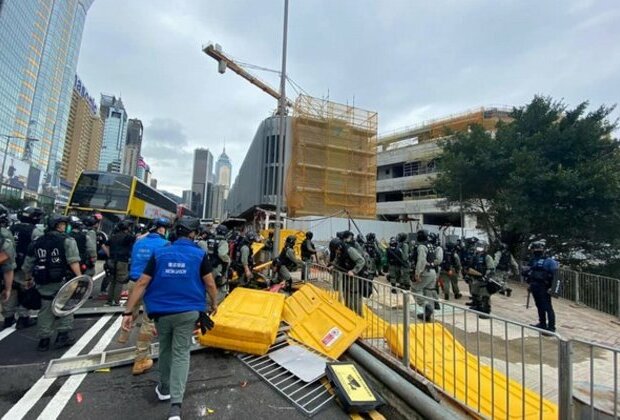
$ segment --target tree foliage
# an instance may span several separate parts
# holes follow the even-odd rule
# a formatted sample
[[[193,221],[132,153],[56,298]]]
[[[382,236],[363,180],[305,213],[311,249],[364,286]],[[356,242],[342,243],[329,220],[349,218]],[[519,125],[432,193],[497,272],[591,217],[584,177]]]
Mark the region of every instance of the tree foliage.
[[[583,255],[594,256],[588,259],[610,263],[620,255],[620,157],[619,142],[612,136],[617,124],[608,120],[613,107],[603,106],[589,113],[585,102],[572,109],[559,101],[537,96],[528,105],[513,109],[510,122],[499,122],[495,136],[487,132],[480,126],[474,126],[468,133],[458,133],[443,143],[442,170],[435,183],[435,189],[452,204],[459,203],[461,198],[470,211],[476,211],[482,224],[492,239],[503,239],[513,249],[522,248],[531,239],[545,239],[548,246],[565,262],[575,263]]]

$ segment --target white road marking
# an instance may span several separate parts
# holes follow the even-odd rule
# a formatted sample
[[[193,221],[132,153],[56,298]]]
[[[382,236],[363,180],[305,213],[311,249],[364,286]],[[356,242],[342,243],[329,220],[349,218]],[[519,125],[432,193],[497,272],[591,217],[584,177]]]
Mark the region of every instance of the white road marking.
[[[46,420],[58,418],[64,408],[79,386],[88,374],[84,373],[70,376],[60,389],[54,396],[40,415],[37,420]],[[90,354],[103,352],[108,346],[119,329],[122,319],[123,318],[119,316],[112,325],[111,325],[98,342],[89,353]]]
[[[33,407],[56,380],[56,378],[46,378],[42,376],[26,393],[2,418],[2,420],[21,420]],[[109,314],[103,316],[70,348],[65,352],[61,358],[73,357],[78,355],[99,332],[113,315]]]
[[[10,328],[7,328],[1,331],[0,334],[0,341],[2,340],[11,334],[16,331],[15,326],[11,326]]]

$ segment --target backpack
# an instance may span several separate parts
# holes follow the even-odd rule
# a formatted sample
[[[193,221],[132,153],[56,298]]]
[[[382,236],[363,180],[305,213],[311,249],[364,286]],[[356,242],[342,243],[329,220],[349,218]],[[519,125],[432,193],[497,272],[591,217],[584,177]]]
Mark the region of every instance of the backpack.
[[[507,251],[503,251],[501,254],[499,261],[497,265],[496,269],[502,271],[506,271],[509,269],[510,265],[510,255]]]
[[[454,268],[454,251],[450,251],[445,254],[444,255],[444,259],[441,264],[441,268],[446,271],[448,271]]]
[[[13,234],[15,242],[16,261],[17,269],[21,269],[28,251],[29,246],[32,242],[32,236],[35,226],[31,224],[20,223],[11,227],[11,233]]]

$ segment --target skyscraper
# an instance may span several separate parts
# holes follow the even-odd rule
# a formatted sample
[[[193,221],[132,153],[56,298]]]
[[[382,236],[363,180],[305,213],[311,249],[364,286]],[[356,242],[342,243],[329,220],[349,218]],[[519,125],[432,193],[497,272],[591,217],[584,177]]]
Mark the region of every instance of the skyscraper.
[[[101,117],[104,122],[104,130],[103,139],[99,163],[99,171],[121,172],[123,155],[127,136],[127,114],[121,99],[114,96],[101,94],[100,113]]]
[[[136,174],[138,161],[140,156],[143,133],[143,123],[138,119],[130,119],[128,122],[127,133],[127,137],[125,149],[123,155],[122,173],[128,175],[135,176]]]
[[[225,151],[225,146],[222,153],[219,157],[216,163],[215,170],[215,182],[216,184],[224,186],[224,198],[227,198],[228,194],[231,184],[231,178],[232,166],[231,161]]]
[[[81,80],[76,76],[74,86],[63,154],[61,173],[61,177],[73,185],[81,172],[85,170],[97,170],[102,142],[103,128],[103,123],[99,115],[95,100],[90,96]]]
[[[209,208],[207,204],[209,184],[210,184],[213,177],[213,156],[208,149],[197,148],[194,152],[194,156],[192,182],[192,193],[190,206],[192,211],[196,213],[201,218],[206,218],[209,212]]]
[[[94,0],[55,0],[29,1],[0,1],[0,8],[0,97],[0,134],[15,136],[10,143],[10,150],[13,155],[23,157],[48,173],[47,179],[56,185],[59,179],[75,75],[86,14]],[[25,138],[35,139],[26,142]]]

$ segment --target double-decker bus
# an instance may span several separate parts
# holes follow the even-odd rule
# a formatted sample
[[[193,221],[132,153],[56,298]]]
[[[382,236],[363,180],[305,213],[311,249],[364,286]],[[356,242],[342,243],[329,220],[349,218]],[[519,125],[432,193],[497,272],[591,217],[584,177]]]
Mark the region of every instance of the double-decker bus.
[[[125,218],[130,218],[139,223],[145,223],[152,219],[159,217],[167,217],[173,220],[177,214],[177,204],[172,200],[133,176],[114,173],[89,171],[81,173],[72,191],[67,207],[66,214],[71,215],[84,216],[97,212],[102,214],[104,218],[101,229],[107,232],[111,231],[114,225]]]

